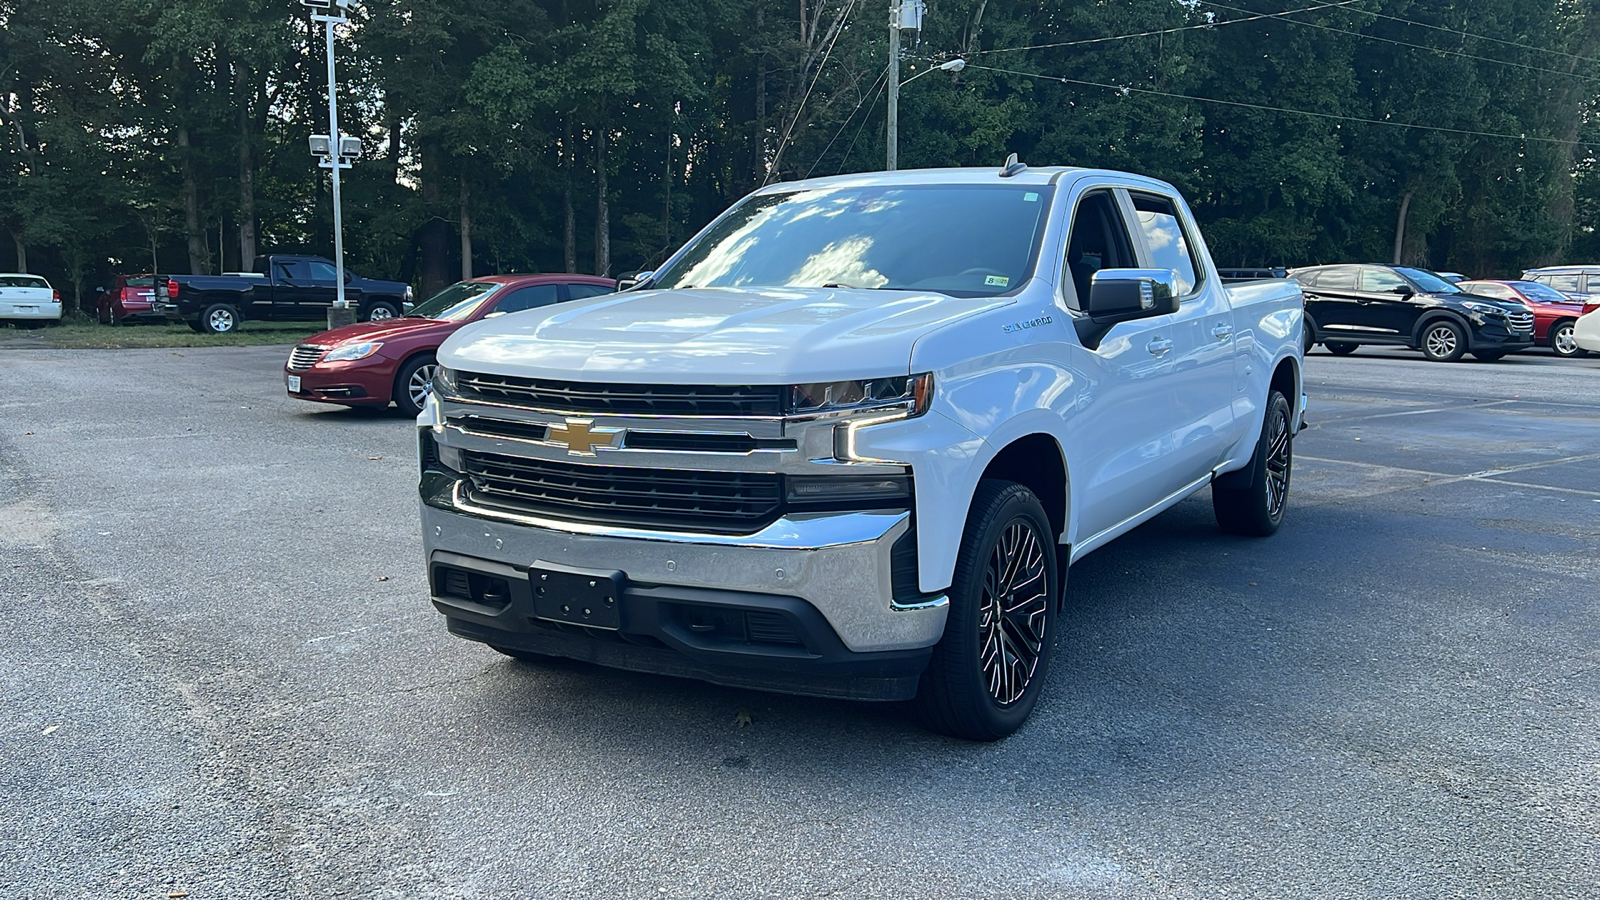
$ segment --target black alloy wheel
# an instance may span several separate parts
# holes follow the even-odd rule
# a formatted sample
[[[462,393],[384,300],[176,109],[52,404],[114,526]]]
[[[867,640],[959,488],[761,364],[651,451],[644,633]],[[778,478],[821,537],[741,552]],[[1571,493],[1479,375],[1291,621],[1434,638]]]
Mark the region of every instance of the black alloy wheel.
[[[1245,536],[1264,537],[1276,533],[1284,518],[1292,472],[1293,450],[1292,414],[1288,401],[1281,392],[1274,390],[1269,393],[1262,429],[1255,452],[1249,464],[1242,470],[1222,476],[1213,483],[1212,490],[1214,513],[1219,526],[1224,532]]]
[[[1048,518],[1037,497],[1023,484],[987,479],[980,483],[968,516],[950,593],[950,607],[943,635],[921,679],[915,705],[921,721],[933,731],[968,740],[994,741],[1012,734],[1028,719],[1047,679],[1059,592],[1055,539]]]
[[[1427,360],[1439,362],[1454,362],[1460,359],[1467,349],[1467,337],[1463,328],[1451,320],[1439,319],[1427,325],[1420,338],[1419,346]]]

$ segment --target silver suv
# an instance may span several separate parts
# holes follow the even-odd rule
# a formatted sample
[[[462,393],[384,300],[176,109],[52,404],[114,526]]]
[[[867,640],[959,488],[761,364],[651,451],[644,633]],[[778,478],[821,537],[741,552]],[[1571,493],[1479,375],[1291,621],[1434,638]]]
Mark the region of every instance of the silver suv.
[[[1553,266],[1525,270],[1522,275],[1523,280],[1533,281],[1544,284],[1586,304],[1600,302],[1600,265],[1579,265],[1575,266]]]

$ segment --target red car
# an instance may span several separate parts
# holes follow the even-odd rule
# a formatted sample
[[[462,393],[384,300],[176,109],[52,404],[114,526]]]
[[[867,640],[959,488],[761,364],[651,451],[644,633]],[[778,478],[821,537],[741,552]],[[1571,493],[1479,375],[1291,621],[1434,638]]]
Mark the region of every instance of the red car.
[[[166,322],[165,313],[158,313],[153,308],[155,297],[155,276],[146,274],[132,275],[117,275],[110,286],[98,290],[97,310],[99,323],[115,325],[130,321]]]
[[[1576,321],[1585,309],[1584,303],[1542,283],[1523,280],[1505,281],[1489,280],[1461,281],[1456,287],[1470,294],[1520,302],[1530,309],[1535,315],[1534,334],[1535,342],[1550,347],[1558,357],[1573,358],[1585,356],[1587,352],[1577,346],[1573,336],[1573,329]]]
[[[449,335],[470,322],[556,303],[611,293],[617,288],[615,280],[594,276],[564,274],[489,276],[458,282],[411,309],[405,316],[353,324],[317,334],[294,348],[283,372],[288,394],[299,399],[350,406],[386,407],[392,400],[406,414],[417,415],[436,368],[435,351]]]

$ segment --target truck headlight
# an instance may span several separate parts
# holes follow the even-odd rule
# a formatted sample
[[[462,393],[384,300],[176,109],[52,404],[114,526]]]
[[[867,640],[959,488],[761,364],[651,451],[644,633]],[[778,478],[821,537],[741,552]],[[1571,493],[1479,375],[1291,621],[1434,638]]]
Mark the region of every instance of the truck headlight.
[[[855,412],[902,410],[908,418],[926,413],[933,395],[933,377],[931,372],[917,375],[794,385],[790,388],[789,411],[790,415],[827,415]]]
[[[382,342],[362,342],[339,346],[330,351],[322,358],[323,362],[360,360],[369,357],[377,352],[382,346]]]
[[[433,383],[435,393],[444,396],[458,396],[458,374],[456,370],[441,365],[436,368]]]

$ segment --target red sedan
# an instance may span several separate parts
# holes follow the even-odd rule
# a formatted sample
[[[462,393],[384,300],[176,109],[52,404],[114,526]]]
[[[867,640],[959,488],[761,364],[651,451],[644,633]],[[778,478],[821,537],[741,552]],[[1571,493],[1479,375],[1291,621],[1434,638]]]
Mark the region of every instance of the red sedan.
[[[1459,282],[1457,288],[1472,294],[1520,302],[1529,308],[1535,315],[1534,336],[1536,343],[1548,346],[1560,357],[1572,358],[1586,356],[1587,352],[1577,346],[1573,336],[1575,322],[1585,309],[1584,304],[1549,286],[1538,282],[1519,280],[1509,281],[1480,280]]]
[[[450,334],[471,322],[555,303],[611,293],[617,288],[615,280],[593,276],[560,274],[489,276],[458,282],[410,310],[405,316],[350,325],[320,333],[294,348],[284,370],[288,395],[304,400],[350,406],[386,406],[392,401],[406,414],[417,415],[436,368],[435,351]]]
[[[147,321],[160,323],[166,321],[165,314],[156,312],[153,308],[155,297],[155,276],[146,274],[134,275],[117,275],[109,287],[98,289],[97,314],[100,323],[115,325],[130,321],[136,322]]]

